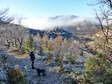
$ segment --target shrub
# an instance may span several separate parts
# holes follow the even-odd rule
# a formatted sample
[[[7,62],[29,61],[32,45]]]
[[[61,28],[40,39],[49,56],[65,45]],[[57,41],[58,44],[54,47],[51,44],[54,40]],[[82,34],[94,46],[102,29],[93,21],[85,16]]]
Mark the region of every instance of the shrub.
[[[85,69],[86,67],[85,72],[84,77],[85,75],[84,79],[85,77],[85,83],[91,83],[95,84],[99,83],[104,84],[112,84],[112,71],[111,66],[112,64],[106,59],[105,55],[100,54],[96,54],[98,55],[89,58],[85,64]]]
[[[36,47],[32,36],[28,36],[30,37],[25,41],[24,46],[24,52],[26,52],[26,53],[31,51],[35,51]]]
[[[76,62],[76,58],[74,57],[70,57],[72,56],[68,57],[67,56],[68,61],[72,64],[74,64]]]
[[[59,63],[57,64],[62,64],[63,58],[59,56],[57,56],[55,60],[55,62]]]
[[[10,84],[27,84],[27,82],[25,76],[23,72],[21,72],[19,68],[13,68],[15,69],[11,68],[13,69],[9,69],[7,75],[8,75],[8,79]]]
[[[47,56],[47,60],[50,64],[52,60],[52,56]]]

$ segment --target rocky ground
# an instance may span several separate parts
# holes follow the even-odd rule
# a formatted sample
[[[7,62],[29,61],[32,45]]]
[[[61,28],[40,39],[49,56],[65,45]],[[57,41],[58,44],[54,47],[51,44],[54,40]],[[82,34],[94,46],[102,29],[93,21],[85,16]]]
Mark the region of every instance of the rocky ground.
[[[7,53],[7,55],[9,55],[7,60],[7,64],[8,63],[10,67],[14,67],[18,65],[19,65],[20,69],[25,72],[26,72],[26,76],[29,81],[30,84],[60,84],[60,81],[59,76],[56,72],[50,71],[50,67],[51,69],[52,67],[48,65],[50,64],[47,64],[47,62],[41,59],[40,56],[36,56],[35,62],[35,66],[36,68],[45,69],[46,71],[46,76],[41,76],[40,78],[37,74],[36,70],[31,68],[31,63],[30,58],[26,58],[22,59],[21,58],[17,58],[16,55],[15,55],[11,53]]]
[[[11,53],[10,53],[7,51],[0,51],[0,54],[4,54],[7,55],[8,58],[6,64],[7,62],[8,66],[14,68],[15,66],[19,66],[19,68],[20,68],[22,72],[24,72],[26,77],[28,81],[28,84],[66,84],[64,83],[63,83],[62,79],[63,79],[67,77],[65,75],[64,78],[62,77],[64,76],[60,75],[59,70],[60,70],[60,66],[57,66],[55,62],[53,62],[49,64],[47,60],[44,59],[47,57],[43,56],[37,56],[39,55],[35,54],[36,59],[35,60],[35,64],[34,64],[36,68],[43,69],[45,70],[46,76],[38,76],[37,71],[36,73],[36,69],[32,69],[31,67],[31,63],[30,59],[28,55],[23,56]],[[85,68],[81,65],[82,66],[76,66],[69,64],[63,64],[65,68],[64,70],[66,71],[67,69],[67,71],[72,69],[75,70],[80,70],[80,71],[84,69]],[[2,69],[2,67],[0,68]],[[2,70],[0,72],[1,73]]]

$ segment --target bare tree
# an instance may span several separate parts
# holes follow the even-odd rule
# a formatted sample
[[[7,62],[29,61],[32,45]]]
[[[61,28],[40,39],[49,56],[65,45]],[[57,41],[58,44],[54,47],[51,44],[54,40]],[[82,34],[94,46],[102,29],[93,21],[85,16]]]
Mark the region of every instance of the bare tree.
[[[111,10],[112,8],[112,0],[97,0],[99,5],[100,4],[106,6],[108,6]]]
[[[10,17],[8,14],[9,9],[8,8],[0,10],[0,49],[5,43],[6,40],[7,44],[7,48],[11,47],[10,46],[9,43],[10,45],[9,38],[6,37],[8,36],[9,37],[11,33],[9,30],[7,30],[6,26],[14,20],[14,17]],[[1,45],[2,45],[2,46],[1,47]]]
[[[96,16],[100,24],[100,26],[102,33],[99,38],[97,38],[99,41],[97,46],[101,49],[102,49],[104,54],[107,56],[108,60],[111,61],[112,62],[112,59],[111,60],[110,59],[112,56],[109,55],[112,54],[112,0],[97,0],[99,5],[100,5],[100,12],[98,13],[97,11]]]
[[[6,9],[0,10],[0,24],[3,23],[1,24],[6,24],[12,22],[14,19],[14,17],[12,17],[8,16],[8,13],[9,9],[8,8]]]
[[[4,9],[0,11],[0,40],[1,40],[0,44],[6,46],[7,49],[12,48],[18,48],[18,50],[22,51],[23,44],[24,42],[23,43],[24,39],[24,35],[25,29],[22,25],[21,27],[22,19],[24,18],[19,18],[18,20],[18,24],[16,24],[10,23],[15,19],[13,17],[9,17],[8,14],[9,9]]]

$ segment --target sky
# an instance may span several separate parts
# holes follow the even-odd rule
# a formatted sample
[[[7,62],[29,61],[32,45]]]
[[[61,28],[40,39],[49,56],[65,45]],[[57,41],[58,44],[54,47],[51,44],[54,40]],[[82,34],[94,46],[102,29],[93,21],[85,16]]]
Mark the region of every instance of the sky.
[[[44,23],[48,20],[45,18],[61,15],[73,15],[85,17],[93,17],[94,15],[94,10],[92,6],[88,6],[88,4],[92,2],[89,2],[93,0],[0,0],[0,9],[7,8],[11,9],[9,10],[9,14],[13,16],[20,17],[29,18],[30,22],[33,21],[33,22],[36,21],[39,23],[39,20],[41,24],[42,22]],[[38,21],[36,20],[39,19]]]

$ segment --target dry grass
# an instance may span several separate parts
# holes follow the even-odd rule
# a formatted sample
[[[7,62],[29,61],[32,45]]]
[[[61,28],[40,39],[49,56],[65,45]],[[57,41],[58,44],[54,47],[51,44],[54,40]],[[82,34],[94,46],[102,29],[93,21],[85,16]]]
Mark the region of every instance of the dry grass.
[[[18,51],[20,50],[17,49],[9,51],[9,53],[17,54],[17,55],[21,53]]]
[[[18,59],[25,59],[29,58],[29,55],[25,53],[25,54],[14,56]]]
[[[12,53],[16,55],[15,57],[18,59],[25,59],[29,58],[29,55],[27,53],[21,54],[23,53],[20,53],[18,49],[14,49],[16,50],[12,50],[8,52]]]

